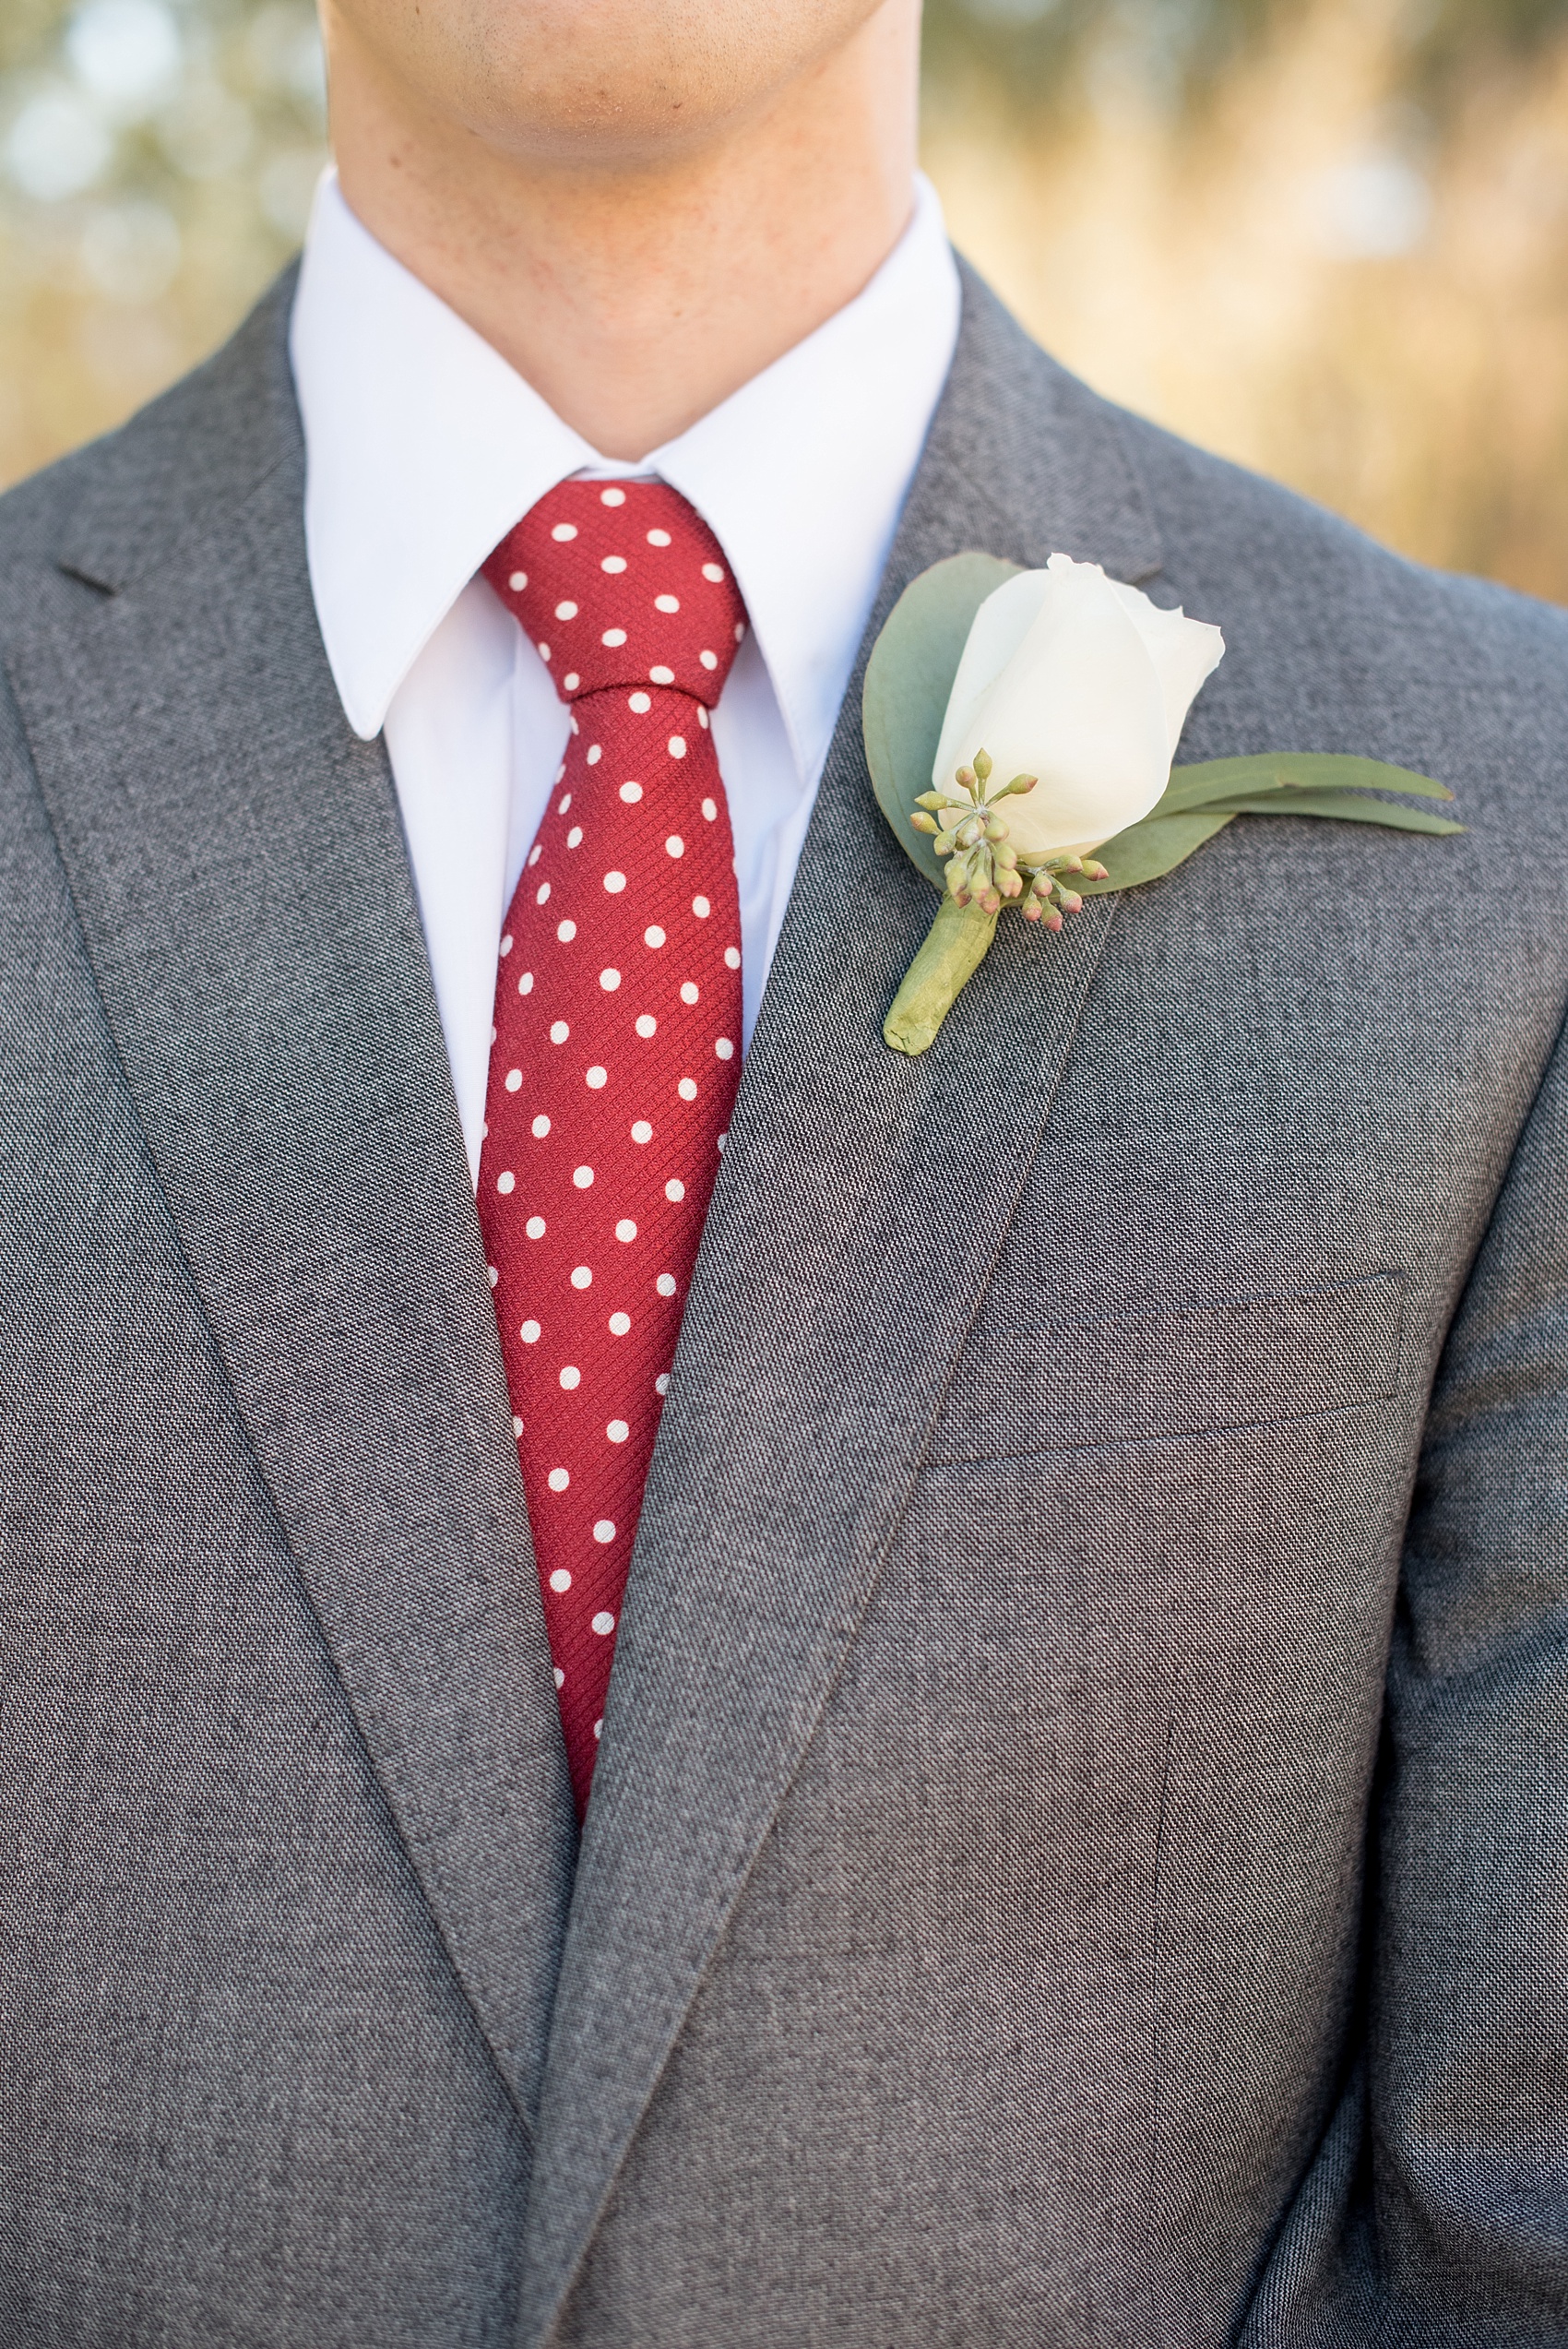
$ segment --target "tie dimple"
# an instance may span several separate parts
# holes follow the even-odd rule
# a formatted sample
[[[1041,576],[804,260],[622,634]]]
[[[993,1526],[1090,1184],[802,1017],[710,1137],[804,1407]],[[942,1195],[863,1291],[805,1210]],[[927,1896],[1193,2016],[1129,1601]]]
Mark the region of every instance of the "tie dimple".
[[[683,497],[659,482],[563,483],[538,504],[488,560],[484,574],[533,640],[573,715],[567,752],[507,914],[501,944],[479,1199],[578,1817],[588,1803],[631,1551],[685,1298],[741,1070],[741,930],[730,820],[708,721],[746,626],[745,610],[714,536]]]

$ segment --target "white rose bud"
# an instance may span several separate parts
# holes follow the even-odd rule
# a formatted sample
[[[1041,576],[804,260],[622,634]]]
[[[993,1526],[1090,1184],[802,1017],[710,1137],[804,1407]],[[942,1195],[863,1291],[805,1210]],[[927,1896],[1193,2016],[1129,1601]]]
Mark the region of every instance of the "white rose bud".
[[[936,789],[952,793],[955,770],[983,749],[992,759],[992,794],[1020,773],[1038,777],[1034,791],[1008,798],[1001,808],[1013,846],[1026,858],[1087,853],[1147,815],[1163,794],[1192,700],[1224,655],[1220,630],[1158,607],[1137,590],[1108,578],[1100,567],[1056,554],[1046,569],[1018,574],[987,598],[974,617],[950,696],[932,779]]]

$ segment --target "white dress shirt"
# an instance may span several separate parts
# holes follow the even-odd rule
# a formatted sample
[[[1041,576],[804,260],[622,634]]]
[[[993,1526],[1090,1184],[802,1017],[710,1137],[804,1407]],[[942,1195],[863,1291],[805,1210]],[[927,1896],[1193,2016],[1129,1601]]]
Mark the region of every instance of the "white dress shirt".
[[[571,475],[657,474],[690,500],[724,546],[752,623],[714,715],[713,733],[729,803],[740,889],[745,1041],[749,1041],[832,732],[902,507],[956,343],[958,279],[933,189],[921,178],[906,234],[858,298],[637,469],[611,464],[564,422],[505,360],[368,233],[327,174],[313,209],[291,321],[291,353],[307,452],[306,536],[313,593],[327,655],[350,724],[365,740],[384,730],[401,809],[468,1154],[478,1181],[500,925],[565,745],[569,716],[534,648],[478,573],[481,561],[543,494]]]

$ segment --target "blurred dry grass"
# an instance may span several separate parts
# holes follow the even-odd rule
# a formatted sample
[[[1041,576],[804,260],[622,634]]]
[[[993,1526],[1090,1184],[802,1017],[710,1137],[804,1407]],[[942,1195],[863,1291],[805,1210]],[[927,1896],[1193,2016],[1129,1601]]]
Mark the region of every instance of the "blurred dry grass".
[[[1170,71],[1174,30],[1211,27],[1197,0],[933,0],[926,152],[956,238],[1047,345],[1103,389],[1211,447],[1281,476],[1420,558],[1476,570],[1568,601],[1568,9],[1534,0],[1527,43],[1497,37],[1501,0],[1462,18],[1439,83],[1426,71],[1440,0],[1230,0],[1233,39],[1209,47],[1201,80]],[[0,474],[12,480],[120,417],[219,340],[288,253],[323,149],[318,50],[298,0],[16,0],[0,40]]]

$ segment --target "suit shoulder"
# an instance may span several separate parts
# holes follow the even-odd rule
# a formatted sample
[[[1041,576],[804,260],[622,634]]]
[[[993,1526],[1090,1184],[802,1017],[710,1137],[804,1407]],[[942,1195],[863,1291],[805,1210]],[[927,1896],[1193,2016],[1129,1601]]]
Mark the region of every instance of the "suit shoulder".
[[[1372,626],[1374,639],[1418,653],[1421,643],[1462,639],[1468,666],[1497,665],[1499,674],[1545,662],[1550,684],[1568,693],[1568,611],[1486,579],[1439,570],[1398,554],[1336,514],[1272,480],[1214,454],[1123,409],[1111,411],[1154,507],[1171,573],[1221,577],[1272,614],[1291,612],[1338,633]]]
[[[267,469],[299,435],[285,345],[295,274],[291,268],[267,292],[227,343],[117,429],[57,460],[0,495],[0,627],[7,637],[35,615],[40,593],[51,594],[65,572],[95,586],[113,589],[164,555],[192,520],[210,509],[215,494],[232,498]]]

